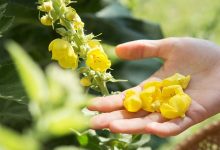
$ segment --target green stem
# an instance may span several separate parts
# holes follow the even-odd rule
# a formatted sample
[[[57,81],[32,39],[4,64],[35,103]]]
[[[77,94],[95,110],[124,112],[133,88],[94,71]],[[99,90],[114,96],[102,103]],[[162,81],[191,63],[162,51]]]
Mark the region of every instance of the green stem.
[[[100,82],[99,87],[101,92],[103,96],[105,96],[109,95],[109,92],[106,85],[106,82]]]
[[[100,90],[100,91],[104,97],[105,96],[110,95],[108,89],[106,85],[106,82],[102,80],[103,79],[99,76],[95,78],[97,84]]]

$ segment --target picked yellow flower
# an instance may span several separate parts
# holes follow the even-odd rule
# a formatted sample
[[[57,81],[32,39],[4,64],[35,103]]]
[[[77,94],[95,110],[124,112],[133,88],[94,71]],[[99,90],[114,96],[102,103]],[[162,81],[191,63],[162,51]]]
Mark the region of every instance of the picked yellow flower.
[[[161,111],[162,116],[168,119],[174,119],[180,117],[184,117],[186,112],[188,109],[191,103],[191,98],[186,94],[178,94],[169,99],[168,103],[163,103],[160,108],[160,113]]]
[[[123,104],[127,111],[131,112],[135,112],[139,111],[142,107],[142,102],[137,92],[133,90],[128,90],[127,92],[126,90],[125,96],[125,100],[124,98]]]
[[[162,81],[150,81],[146,82],[143,86],[143,89],[145,89],[149,87],[156,86],[154,87],[161,88],[162,86]]]
[[[174,119],[180,117],[184,117],[187,110],[188,110],[191,103],[191,99],[188,95],[184,93],[183,89],[187,87],[189,83],[190,77],[191,76],[184,76],[180,74],[176,73],[176,74],[161,81],[152,81],[146,82],[143,86],[143,90],[140,92],[135,92],[134,90],[130,90],[126,91],[124,102],[124,106],[128,111],[132,112],[136,112],[142,108],[144,110],[150,112],[160,112],[163,117],[169,119]]]
[[[94,49],[90,50],[87,54],[87,58],[86,62],[87,66],[88,66],[94,70],[97,71],[101,72],[105,72],[106,70],[110,68],[111,64],[111,61],[110,61],[105,53],[99,49]]]
[[[183,94],[184,93],[182,87],[179,85],[172,85],[170,86],[164,87],[162,90],[161,96],[165,99],[170,98],[178,94]]]
[[[182,75],[178,73],[175,73],[174,75],[165,79],[164,79],[162,84],[165,88],[165,86],[175,85],[179,85],[184,89],[188,86],[190,79],[190,75],[186,76]]]
[[[146,88],[140,93],[140,97],[142,101],[142,109],[146,110],[147,111],[152,112],[159,111],[160,104],[161,98],[161,92],[160,88],[159,88],[155,86],[151,86],[147,88]]]

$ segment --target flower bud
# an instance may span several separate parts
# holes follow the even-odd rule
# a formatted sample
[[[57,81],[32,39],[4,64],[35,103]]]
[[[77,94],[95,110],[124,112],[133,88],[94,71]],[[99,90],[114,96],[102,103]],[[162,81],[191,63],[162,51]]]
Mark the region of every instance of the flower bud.
[[[65,18],[70,21],[72,21],[76,18],[77,14],[75,10],[71,7],[67,7],[66,14],[65,13]]]
[[[84,28],[84,23],[81,21],[77,21],[73,22],[73,27],[75,30],[79,30]]]
[[[88,44],[91,49],[99,48],[97,49],[103,50],[101,43],[97,40],[90,40],[89,39]]]
[[[85,77],[81,79],[80,82],[82,86],[89,87],[91,84],[91,82],[89,78],[87,77]]]
[[[47,26],[51,26],[53,24],[53,20],[47,15],[45,15],[41,17],[40,20],[43,25]]]
[[[41,11],[45,12],[49,12],[53,9],[52,2],[53,1],[49,1],[45,2],[42,2],[44,3],[40,6],[38,6],[38,9]]]

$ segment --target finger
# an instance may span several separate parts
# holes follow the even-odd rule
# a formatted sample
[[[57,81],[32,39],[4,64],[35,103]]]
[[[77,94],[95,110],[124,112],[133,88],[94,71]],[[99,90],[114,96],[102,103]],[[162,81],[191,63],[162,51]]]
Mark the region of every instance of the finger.
[[[113,95],[104,97],[100,97],[92,99],[90,105],[88,107],[89,110],[103,112],[109,112],[117,110],[123,109],[123,105],[124,93],[125,91],[117,95]],[[138,87],[131,88],[136,91],[141,91],[141,87],[137,86]]]
[[[104,113],[94,116],[91,120],[91,128],[96,129],[108,128],[110,123],[111,122],[115,120],[126,119],[142,117],[147,115],[149,113],[145,111],[141,111],[134,113],[129,112],[125,110],[118,110],[120,111],[116,111],[109,113]]]
[[[148,123],[155,122],[162,122],[166,120],[158,113],[151,113],[146,117],[142,118],[126,119],[112,121],[109,126],[109,129],[113,132],[118,133],[135,134],[141,134],[145,133],[145,128]]]
[[[122,109],[123,107],[123,103],[124,95],[122,94],[117,94],[119,95],[114,95],[103,97],[99,97],[92,99],[88,107],[88,109],[92,111],[109,112],[116,110]]]
[[[145,130],[145,132],[157,135],[161,137],[165,137],[172,136],[176,135],[180,133],[192,125],[193,123],[192,119],[188,117],[183,117],[185,118],[180,118],[176,119],[161,123],[156,122],[152,122],[146,125]]]
[[[163,59],[165,59],[167,58],[169,53],[167,52],[172,49],[171,47],[179,40],[176,38],[166,38],[168,39],[156,40],[142,40],[134,41],[122,44],[117,46],[116,48],[116,52],[119,57],[123,59],[132,60],[145,58],[154,57],[159,57]]]

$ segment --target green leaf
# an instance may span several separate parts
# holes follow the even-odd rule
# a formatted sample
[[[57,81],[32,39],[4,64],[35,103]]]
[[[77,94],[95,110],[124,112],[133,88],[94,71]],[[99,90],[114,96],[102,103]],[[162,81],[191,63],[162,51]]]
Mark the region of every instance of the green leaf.
[[[99,35],[101,32],[101,36],[97,37],[100,38],[105,42],[112,45],[116,45],[122,43],[135,40],[144,39],[159,39],[163,37],[163,35],[160,26],[157,24],[132,18],[128,17],[112,17],[110,18],[100,17],[93,15],[90,14],[82,16],[82,18],[85,23],[85,27],[87,32],[92,32],[96,35]]]
[[[17,133],[13,131],[8,129],[1,126],[0,127],[0,149],[9,150],[22,150],[26,149],[33,150],[37,150],[39,149],[39,145],[38,144],[33,138],[28,135],[20,135]]]
[[[96,16],[101,17],[110,17],[108,18],[117,17],[131,17],[131,14],[129,10],[121,5],[120,3],[114,3],[104,8],[98,12],[97,11]]]
[[[150,141],[150,135],[145,134],[143,135],[137,135],[137,138],[136,136],[137,139],[133,139],[133,140],[129,145],[128,143],[127,149],[130,150],[136,150],[138,148],[143,146]]]
[[[34,63],[31,59],[24,51],[21,47],[14,42],[10,41],[12,42],[7,42],[6,47],[14,62],[21,78],[27,93],[31,100],[39,102],[43,101],[47,99],[48,99],[48,91],[47,82],[42,71],[39,67],[39,66]]]
[[[31,121],[31,117],[26,104],[23,103],[18,101],[13,100],[9,100],[9,98],[8,97],[4,97],[0,96],[0,123],[8,126],[17,130],[21,130],[30,125]]]
[[[0,5],[0,36],[1,36],[3,32],[7,31],[12,24],[14,20],[14,17],[9,16],[5,16],[4,13],[5,13],[7,4],[5,4],[7,3]]]
[[[0,21],[3,16],[6,10],[7,4],[7,3],[0,5]]]
[[[23,87],[20,81],[14,66],[13,65],[10,61],[4,61],[6,62],[0,64],[0,72],[1,76],[0,81],[0,123],[11,127],[18,130],[21,130],[30,125],[32,119],[28,110],[27,103],[27,98]],[[4,56],[2,53],[1,58]]]
[[[4,16],[3,16],[0,21],[0,34],[1,34],[9,29],[9,28],[12,24],[14,20],[14,17]]]

